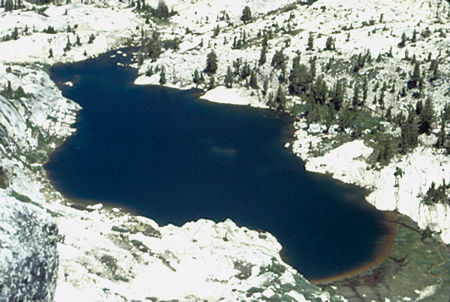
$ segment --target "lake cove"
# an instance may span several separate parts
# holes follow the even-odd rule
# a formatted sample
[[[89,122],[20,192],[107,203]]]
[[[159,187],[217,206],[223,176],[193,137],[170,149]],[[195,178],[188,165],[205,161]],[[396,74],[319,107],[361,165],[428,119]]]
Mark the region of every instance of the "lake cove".
[[[379,255],[388,253],[394,236],[385,219],[385,215],[364,202],[364,191],[357,187],[342,184],[326,176],[306,172],[300,159],[284,146],[292,137],[292,120],[289,116],[268,110],[212,103],[199,99],[195,91],[183,91],[159,87],[132,85],[137,73],[132,68],[121,66],[130,62],[130,55],[110,57],[117,52],[110,52],[95,59],[68,65],[51,67],[51,76],[65,96],[76,101],[83,107],[76,125],[78,131],[52,154],[46,166],[49,176],[56,188],[69,198],[80,201],[93,201],[126,208],[136,214],[150,217],[159,223],[181,225],[189,221],[206,218],[219,222],[229,217],[238,224],[272,233],[283,246],[283,258],[309,279],[321,279],[352,272],[377,260]],[[63,84],[67,81],[73,82],[73,87]]]

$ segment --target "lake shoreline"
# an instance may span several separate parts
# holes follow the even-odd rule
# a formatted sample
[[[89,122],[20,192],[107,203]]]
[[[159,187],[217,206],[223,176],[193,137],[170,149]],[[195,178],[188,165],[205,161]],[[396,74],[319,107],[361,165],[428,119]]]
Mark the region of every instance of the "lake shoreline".
[[[360,266],[350,270],[342,274],[337,275],[319,279],[310,279],[309,281],[317,285],[323,285],[350,278],[354,277],[371,269],[381,264],[388,258],[395,243],[395,239],[397,234],[396,227],[396,222],[399,214],[392,212],[385,212],[386,219],[383,223],[386,229],[389,230],[387,234],[380,239],[374,252],[374,256],[366,263]]]
[[[359,266],[336,276],[332,276],[319,280],[335,280],[354,275],[375,265],[387,257],[388,254],[392,245],[393,237],[395,237],[395,232],[388,232],[390,234],[382,237],[380,245],[374,251],[374,259],[370,259]],[[68,196],[67,197],[72,205],[76,205],[76,208],[83,208],[90,210],[100,201],[96,200],[97,201],[82,200]],[[133,48],[120,48],[104,54],[110,56],[115,53],[122,53],[127,54],[128,57],[134,57]],[[287,142],[292,145],[295,138],[295,118],[286,113],[282,113],[290,116],[288,117],[293,120],[289,127],[289,136],[291,140]],[[135,215],[141,215],[143,214],[133,209],[118,205],[117,207],[128,213]],[[324,176],[338,185],[347,186],[355,186],[340,181],[328,176]],[[360,204],[364,207],[368,206],[369,208],[377,209],[364,199],[364,204]],[[222,95],[226,99],[232,99],[233,95],[224,96],[228,90],[221,91]],[[103,203],[108,208],[114,208],[117,206],[113,203]],[[199,100],[205,100],[204,95],[200,95],[200,91],[193,94],[197,95]],[[366,196],[367,191],[365,188],[356,186],[358,190],[362,190]],[[132,63],[125,65],[134,71],[134,69]],[[64,84],[59,84],[61,90],[65,88]],[[247,105],[254,107],[250,101]],[[54,181],[50,174],[48,175],[51,180]],[[86,201],[92,204],[86,206]],[[217,99],[213,99],[211,102],[215,102]],[[176,88],[167,88],[170,89],[174,89],[179,90]],[[64,148],[64,143],[60,147]],[[267,110],[271,108],[263,108]],[[271,111],[278,112],[272,109]],[[293,154],[299,157],[294,152]],[[58,148],[55,152],[58,152]],[[304,164],[303,159],[301,159],[303,163]],[[316,280],[312,280],[314,283]],[[224,103],[220,101],[219,103]]]

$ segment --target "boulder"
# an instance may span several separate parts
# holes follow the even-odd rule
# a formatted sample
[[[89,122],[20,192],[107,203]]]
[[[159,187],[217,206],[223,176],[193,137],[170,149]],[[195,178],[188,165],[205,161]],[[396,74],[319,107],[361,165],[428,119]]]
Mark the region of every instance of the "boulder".
[[[25,203],[0,192],[0,301],[53,301],[56,284],[58,265],[57,241],[58,229],[51,216],[41,209],[31,204]]]

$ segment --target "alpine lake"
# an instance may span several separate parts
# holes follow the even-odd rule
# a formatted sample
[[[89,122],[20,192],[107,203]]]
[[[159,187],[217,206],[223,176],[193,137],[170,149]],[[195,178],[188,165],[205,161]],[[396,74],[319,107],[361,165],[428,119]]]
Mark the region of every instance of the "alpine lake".
[[[283,246],[282,258],[310,280],[317,280],[346,274],[373,262],[392,238],[392,231],[386,224],[386,215],[369,205],[364,198],[365,191],[355,186],[343,184],[327,176],[306,172],[302,162],[285,144],[293,139],[293,118],[286,114],[264,109],[213,103],[200,99],[199,91],[191,90],[185,91],[154,86],[137,86],[133,84],[138,72],[126,65],[133,59],[129,49],[124,51],[129,55],[119,55],[114,51],[83,62],[52,66],[50,75],[66,97],[78,102],[83,108],[78,117],[77,132],[66,140],[51,156],[45,167],[54,186],[67,197],[78,202],[101,202],[107,205],[121,207],[133,213],[151,218],[161,225],[171,223],[180,226],[186,222],[204,218],[220,221],[230,218],[239,225],[272,233]],[[73,87],[62,84],[68,81],[73,82]]]

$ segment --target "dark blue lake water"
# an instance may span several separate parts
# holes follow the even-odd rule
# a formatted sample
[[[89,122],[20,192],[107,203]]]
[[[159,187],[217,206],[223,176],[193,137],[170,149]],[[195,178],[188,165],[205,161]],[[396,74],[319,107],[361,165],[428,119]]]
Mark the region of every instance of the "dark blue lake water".
[[[292,139],[292,119],[286,115],[267,110],[211,103],[198,99],[194,91],[182,91],[157,87],[132,85],[137,73],[128,67],[117,67],[116,62],[128,62],[128,57],[112,58],[107,54],[96,59],[74,64],[52,67],[51,75],[56,84],[72,80],[74,87],[60,86],[65,96],[76,101],[83,106],[77,125],[78,132],[67,140],[52,156],[46,167],[55,186],[69,198],[99,201],[125,207],[136,213],[153,218],[161,225],[171,223],[178,225],[201,218],[208,218],[219,222],[229,217],[238,224],[271,232],[284,247],[284,259],[309,278],[316,279],[342,273],[358,266],[372,258],[375,245],[386,231],[382,225],[383,214],[366,205],[362,190],[353,186],[343,185],[327,177],[306,172],[300,159],[282,145]]]

